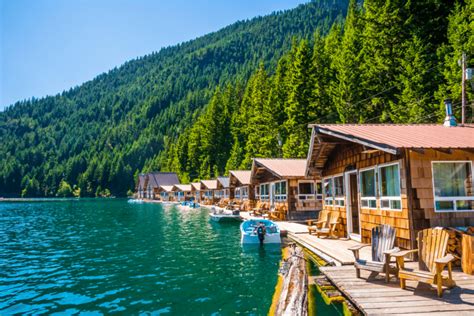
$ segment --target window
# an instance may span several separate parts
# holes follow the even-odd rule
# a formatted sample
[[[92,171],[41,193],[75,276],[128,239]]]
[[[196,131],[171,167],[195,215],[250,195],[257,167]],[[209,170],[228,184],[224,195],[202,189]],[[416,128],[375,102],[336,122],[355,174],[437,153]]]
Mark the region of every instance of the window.
[[[340,207],[344,207],[345,196],[344,195],[344,185],[343,176],[341,175],[342,176],[337,176],[333,178],[334,194],[334,202],[335,206]]]
[[[434,195],[435,211],[474,211],[474,198],[472,172],[472,161],[456,161],[454,162],[432,162],[433,183]]]
[[[248,199],[248,187],[241,187],[241,193],[242,199]]]
[[[381,209],[388,209],[401,210],[400,178],[399,169],[399,163],[392,164],[383,166],[379,166],[378,170],[379,182],[380,205]]]
[[[276,182],[275,185],[275,200],[278,201],[283,201],[287,199],[286,185],[286,181],[282,181],[280,182]]]
[[[228,198],[229,196],[229,189],[224,189],[224,198]]]
[[[298,196],[299,200],[314,200],[315,198],[315,183],[311,181],[299,181],[298,184]]]
[[[316,184],[316,199],[318,200],[322,200],[323,198],[323,190],[322,183],[321,181],[317,181]]]
[[[333,191],[332,186],[333,188],[333,183],[332,179],[333,178],[323,179],[324,202],[326,206],[332,206],[333,204]]]
[[[361,206],[367,208],[376,208],[376,196],[375,169],[368,169],[360,172],[360,186],[361,202]]]
[[[211,190],[207,190],[207,192],[206,190],[204,196],[207,198],[211,198],[212,196],[212,191]]]
[[[236,188],[234,194],[236,199],[240,199],[241,194],[241,190],[240,188]]]
[[[268,183],[266,184],[260,184],[259,188],[260,198],[262,200],[269,200],[269,185]]]

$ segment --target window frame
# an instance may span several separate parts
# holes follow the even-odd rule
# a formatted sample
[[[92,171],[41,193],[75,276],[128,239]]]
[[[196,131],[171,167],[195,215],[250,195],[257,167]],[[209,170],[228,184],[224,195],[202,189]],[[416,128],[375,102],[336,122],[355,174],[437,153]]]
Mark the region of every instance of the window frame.
[[[322,179],[322,189],[324,206],[334,206],[334,193],[333,180],[331,175],[330,177],[326,177]],[[327,197],[326,195],[326,191],[324,187],[324,185],[327,180],[329,180],[331,187],[331,197]],[[331,201],[331,203],[328,203],[328,201]]]
[[[288,181],[286,180],[282,180],[280,181],[276,181],[272,183],[274,183],[275,191],[273,197],[274,201],[278,202],[282,202],[287,201],[288,189]],[[280,189],[282,188],[281,183],[285,183],[285,194],[277,194],[277,185],[281,184],[280,185]]]
[[[341,208],[345,207],[345,197],[346,199],[345,192],[345,184],[344,175],[345,174],[342,173],[338,174],[331,176],[332,180],[333,201],[334,208],[335,207]],[[342,180],[342,186],[343,194],[340,196],[336,196],[335,183],[335,178],[339,178],[339,176]]]
[[[397,211],[402,211],[402,197],[401,190],[402,192],[401,183],[401,170],[400,161],[394,161],[396,162],[391,162],[378,165],[377,166],[377,189],[376,196],[378,197],[381,211],[382,210]],[[397,164],[398,168],[399,189],[400,195],[398,196],[382,196],[381,191],[382,193],[382,189],[381,187],[382,183],[381,178],[381,174],[380,169],[386,167],[392,166]],[[394,208],[392,208],[392,201],[399,201],[400,205],[400,209]],[[389,201],[389,207],[383,207],[382,205],[382,201]]]
[[[321,180],[317,180],[316,182],[315,180],[315,192],[316,200],[321,201],[323,200],[323,184]],[[321,190],[318,190],[318,183],[319,185],[319,189]]]
[[[270,183],[268,182],[264,182],[266,183],[260,183],[258,186],[259,196],[258,194],[258,199],[262,201],[270,201]],[[262,191],[261,187],[263,186],[267,186],[267,193],[264,195],[262,195]],[[257,190],[257,187],[256,188]]]
[[[241,199],[241,189],[240,187],[236,187],[234,193],[234,197],[237,199]]]
[[[377,210],[378,209],[378,205],[377,201],[379,196],[378,193],[378,186],[377,182],[378,174],[378,165],[374,165],[374,166],[359,169],[358,172],[359,179],[358,180],[359,190],[360,208],[363,209]],[[366,171],[370,171],[368,170],[373,170],[374,172],[374,180],[375,196],[373,197],[363,197],[362,194],[362,183],[361,185],[362,178],[361,174]],[[371,207],[369,201],[375,201],[375,207]],[[367,201],[367,206],[362,205],[362,201]]]
[[[471,185],[473,185],[474,183],[473,160],[432,160],[431,163],[432,182],[433,198],[433,208],[435,213],[447,213],[470,212],[474,212],[474,209],[468,210],[457,210],[456,202],[464,200],[470,200],[474,201],[474,196],[446,197],[436,197],[435,185],[434,172],[433,168],[435,163],[469,163],[471,168],[471,182],[473,182]],[[453,201],[453,210],[437,210],[436,205],[436,201]]]
[[[298,200],[303,201],[312,201],[316,200],[316,185],[315,181],[311,180],[298,180]],[[307,194],[300,193],[300,184],[303,184],[306,183],[312,184],[312,189],[313,193]]]
[[[248,199],[249,197],[249,186],[242,186],[241,188],[240,186],[241,199]]]

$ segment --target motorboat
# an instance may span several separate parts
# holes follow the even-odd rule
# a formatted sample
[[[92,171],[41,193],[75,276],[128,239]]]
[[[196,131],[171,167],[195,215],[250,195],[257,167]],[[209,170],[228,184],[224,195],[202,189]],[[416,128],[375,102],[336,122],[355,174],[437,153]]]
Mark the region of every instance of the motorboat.
[[[212,206],[211,208],[211,212],[209,213],[211,220],[218,222],[227,222],[240,221],[241,219],[239,210],[235,210],[227,209],[216,206]]]
[[[191,209],[195,209],[200,207],[200,206],[197,202],[191,201],[184,201],[179,204],[180,208],[186,210]]]
[[[241,233],[241,244],[259,244],[260,242],[257,232],[257,229],[262,223],[265,227],[264,244],[277,244],[281,243],[280,228],[272,221],[265,219],[251,219],[243,222],[240,227]]]
[[[127,202],[131,204],[141,204],[145,202],[141,199],[128,199],[128,201]]]

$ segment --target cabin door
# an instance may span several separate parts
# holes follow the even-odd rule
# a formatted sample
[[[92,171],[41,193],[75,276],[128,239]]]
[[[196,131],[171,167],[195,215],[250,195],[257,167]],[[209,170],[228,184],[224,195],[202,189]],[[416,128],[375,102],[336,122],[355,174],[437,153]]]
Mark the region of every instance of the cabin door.
[[[358,185],[357,172],[356,170],[345,173],[346,194],[347,208],[346,207],[347,215],[347,227],[350,238],[359,241],[361,240],[360,217],[360,211],[358,195],[359,190]]]

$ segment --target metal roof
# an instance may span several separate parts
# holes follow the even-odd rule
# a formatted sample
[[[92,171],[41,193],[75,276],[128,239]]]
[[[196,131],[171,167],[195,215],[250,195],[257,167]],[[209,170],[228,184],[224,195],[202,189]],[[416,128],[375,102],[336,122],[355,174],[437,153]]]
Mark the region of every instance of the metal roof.
[[[363,144],[373,148],[389,152],[394,153],[401,148],[434,148],[455,149],[470,148],[474,148],[474,124],[465,124],[464,126],[450,127],[434,124],[415,124],[411,125],[391,124],[314,124],[309,127],[313,127],[317,134],[325,134],[349,141]]]
[[[187,192],[192,191],[192,188],[190,184],[177,184],[173,186],[179,191]]]
[[[164,191],[168,192],[172,192],[174,187],[174,185],[161,185],[160,188],[161,189]]]
[[[267,169],[277,176],[282,178],[295,177],[305,177],[306,165],[307,162],[306,159],[286,159],[280,158],[270,159],[254,158],[254,165],[263,167]]]
[[[228,172],[230,173],[230,175],[236,178],[241,184],[242,185],[249,185],[251,182],[251,170],[232,170]]]
[[[157,188],[164,185],[168,185],[166,186],[178,184],[180,183],[176,173],[170,172],[153,172],[147,174],[148,178],[148,187]]]
[[[209,190],[213,190],[217,189],[217,180],[201,180],[201,183]]]
[[[217,179],[221,184],[223,188],[228,188],[230,184],[230,180],[229,177],[217,177]]]

